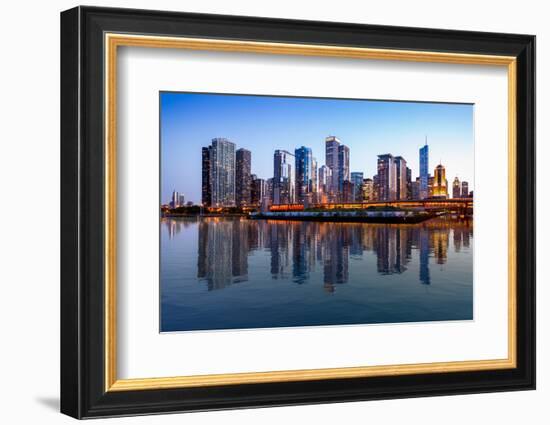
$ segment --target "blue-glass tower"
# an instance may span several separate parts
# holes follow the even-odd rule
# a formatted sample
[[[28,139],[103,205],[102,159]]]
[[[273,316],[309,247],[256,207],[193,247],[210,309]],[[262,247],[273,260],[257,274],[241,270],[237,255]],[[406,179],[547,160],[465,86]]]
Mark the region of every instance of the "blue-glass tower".
[[[425,145],[419,150],[419,154],[420,182],[420,188],[419,193],[420,199],[426,199],[428,196],[428,191],[429,169],[429,149],[426,138]]]

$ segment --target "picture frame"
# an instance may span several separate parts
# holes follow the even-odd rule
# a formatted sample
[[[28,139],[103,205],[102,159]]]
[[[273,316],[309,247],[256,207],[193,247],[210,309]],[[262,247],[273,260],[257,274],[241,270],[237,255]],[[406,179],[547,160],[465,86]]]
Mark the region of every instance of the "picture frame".
[[[525,35],[427,29],[124,9],[81,7],[61,12],[61,412],[76,418],[83,418],[305,404],[535,389],[535,36]],[[398,63],[433,63],[500,66],[506,68],[508,85],[508,206],[508,258],[504,259],[508,273],[507,358],[491,360],[467,360],[358,367],[318,368],[164,377],[151,376],[134,379],[120,379],[117,374],[117,334],[117,304],[120,300],[117,291],[117,181],[117,121],[121,114],[117,100],[117,53],[122,46],[279,55],[291,57],[323,57],[394,61]]]

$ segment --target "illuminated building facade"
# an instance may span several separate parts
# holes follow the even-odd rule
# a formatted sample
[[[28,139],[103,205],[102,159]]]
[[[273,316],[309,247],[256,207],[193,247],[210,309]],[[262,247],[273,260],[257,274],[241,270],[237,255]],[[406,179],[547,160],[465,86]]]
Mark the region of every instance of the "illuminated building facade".
[[[251,151],[241,148],[236,151],[236,168],[235,175],[236,197],[236,202],[237,206],[243,206],[251,204]]]
[[[432,197],[437,198],[448,198],[448,193],[447,182],[445,172],[445,167],[440,164],[434,169],[433,185],[432,189],[433,193]]]

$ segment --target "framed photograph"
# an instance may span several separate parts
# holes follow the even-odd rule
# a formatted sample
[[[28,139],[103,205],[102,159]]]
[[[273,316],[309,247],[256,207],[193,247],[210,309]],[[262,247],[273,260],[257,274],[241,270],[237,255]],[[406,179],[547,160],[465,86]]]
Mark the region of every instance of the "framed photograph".
[[[79,7],[61,13],[61,159],[62,165],[61,412],[79,418],[535,389],[535,36],[119,9]]]

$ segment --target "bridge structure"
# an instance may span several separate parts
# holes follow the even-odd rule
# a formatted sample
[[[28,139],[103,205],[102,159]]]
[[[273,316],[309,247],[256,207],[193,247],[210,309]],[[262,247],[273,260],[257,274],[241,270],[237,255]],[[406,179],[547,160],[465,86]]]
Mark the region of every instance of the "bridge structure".
[[[447,212],[456,213],[462,215],[471,214],[473,211],[473,198],[454,198],[446,199],[430,198],[432,199],[416,200],[376,201],[372,201],[356,203],[332,203],[310,204],[307,209],[310,210],[353,210],[366,209],[372,207],[379,208],[390,207],[413,210],[436,212]],[[280,204],[270,206],[268,211],[302,211],[306,209],[303,204]]]

